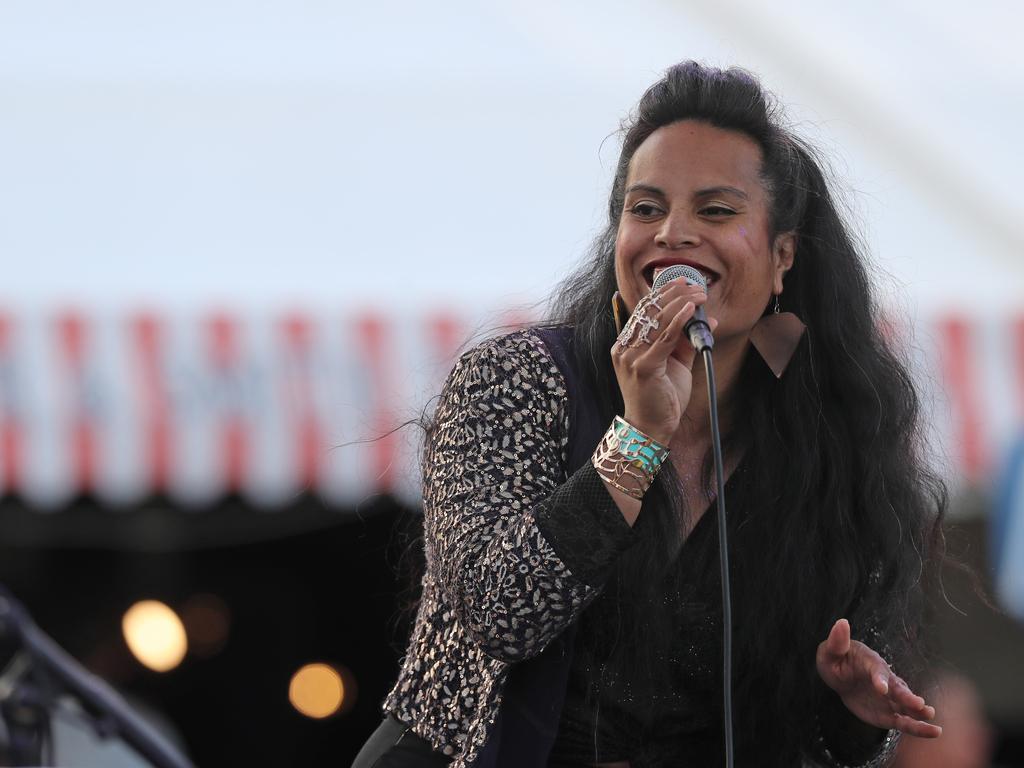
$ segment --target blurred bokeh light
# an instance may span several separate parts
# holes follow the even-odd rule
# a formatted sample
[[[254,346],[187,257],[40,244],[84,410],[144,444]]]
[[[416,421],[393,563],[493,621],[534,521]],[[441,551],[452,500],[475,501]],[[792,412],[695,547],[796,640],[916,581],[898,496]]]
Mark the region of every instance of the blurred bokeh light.
[[[322,719],[338,713],[344,703],[346,692],[341,674],[331,666],[323,663],[312,663],[304,666],[293,675],[289,687],[289,699],[296,710],[310,718]]]
[[[227,640],[230,628],[231,618],[229,608],[221,598],[213,594],[197,594],[186,601],[181,607],[181,618],[185,628],[190,650],[197,655],[203,657],[213,656],[223,648]]]
[[[182,662],[187,651],[188,645],[184,625],[176,613],[164,603],[154,600],[143,600],[132,605],[125,613],[122,622],[122,628],[125,640],[129,648],[138,661],[153,671],[164,672],[172,670]]]

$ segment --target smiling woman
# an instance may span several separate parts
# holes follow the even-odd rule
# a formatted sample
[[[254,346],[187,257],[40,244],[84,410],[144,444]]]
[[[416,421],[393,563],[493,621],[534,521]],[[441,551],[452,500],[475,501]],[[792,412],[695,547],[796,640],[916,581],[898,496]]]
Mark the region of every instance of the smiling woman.
[[[621,293],[630,311],[651,288],[655,269],[677,263],[693,265],[708,278],[708,312],[728,321],[717,329],[719,354],[724,335],[744,337],[763,314],[771,296],[783,292],[783,277],[793,264],[794,233],[771,234],[769,199],[759,174],[763,163],[760,147],[745,135],[693,120],[685,120],[659,128],[639,147],[630,164],[623,214],[616,237],[616,276]]]
[[[609,221],[588,262],[561,286],[549,322],[484,343],[461,358],[445,385],[424,454],[424,543],[427,563],[417,620],[398,682],[384,704],[385,721],[356,760],[356,766],[610,766],[715,765],[723,762],[722,629],[735,637],[736,754],[740,765],[883,765],[902,732],[934,738],[933,711],[902,679],[917,669],[922,592],[936,553],[945,492],[918,456],[917,397],[904,368],[872,321],[873,300],[862,257],[834,204],[820,161],[782,122],[779,111],[751,74],[686,63],[674,67],[645,94],[627,127],[609,202]],[[712,325],[724,443],[735,622],[723,629],[715,528],[705,510],[715,501],[705,379],[683,327],[703,305]],[[690,265],[707,277],[708,291],[676,279],[652,291],[655,274],[674,264]],[[789,353],[766,367],[757,338]],[[779,323],[779,302],[806,322]]]

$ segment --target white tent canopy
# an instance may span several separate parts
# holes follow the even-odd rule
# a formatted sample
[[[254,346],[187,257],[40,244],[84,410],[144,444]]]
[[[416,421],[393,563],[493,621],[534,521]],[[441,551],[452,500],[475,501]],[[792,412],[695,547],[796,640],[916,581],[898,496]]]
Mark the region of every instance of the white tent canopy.
[[[832,156],[844,185],[894,301],[911,307],[969,302],[980,311],[1019,303],[1024,295],[1023,236],[1017,181],[1024,171],[1017,130],[1024,116],[1019,9],[1011,3],[777,3],[731,0],[716,3],[610,2],[423,3],[244,3],[17,0],[0,5],[0,168],[0,248],[6,256],[0,299],[4,305],[200,306],[227,301],[248,307],[301,302],[430,305],[442,300],[481,309],[514,297],[541,297],[577,261],[600,224],[617,142],[605,141],[645,87],[668,65],[685,57],[748,67],[780,95],[794,120]]]
[[[58,317],[131,318],[140,310],[190,326],[216,309],[263,321],[297,307],[320,319],[374,312],[390,318],[419,317],[439,310],[473,318],[520,301],[539,300],[579,261],[602,224],[620,120],[665,67],[685,57],[751,69],[788,105],[789,117],[828,154],[879,272],[878,286],[898,317],[908,317],[925,354],[950,348],[942,317],[962,317],[980,367],[942,394],[956,403],[936,419],[950,425],[949,413],[967,413],[984,438],[947,431],[952,462],[982,443],[991,468],[1020,429],[1024,385],[1015,320],[1024,304],[1024,233],[1017,186],[1024,170],[1018,139],[1024,106],[1019,12],[1013,4],[763,2],[728,0],[712,4],[662,2],[413,3],[194,2],[16,0],[0,6],[0,252],[5,253],[0,312],[25,328],[47,329]],[[919,369],[949,387],[937,358]],[[28,353],[42,361],[49,352],[41,330]],[[8,348],[8,361],[27,353]]]

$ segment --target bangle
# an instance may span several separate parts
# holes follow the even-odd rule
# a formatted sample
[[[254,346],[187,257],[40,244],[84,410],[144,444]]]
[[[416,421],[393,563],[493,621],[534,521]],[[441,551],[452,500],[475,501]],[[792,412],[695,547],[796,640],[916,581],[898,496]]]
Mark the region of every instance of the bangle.
[[[634,427],[617,415],[594,452],[591,461],[599,475],[610,485],[636,499],[642,499],[669,454],[669,449]]]

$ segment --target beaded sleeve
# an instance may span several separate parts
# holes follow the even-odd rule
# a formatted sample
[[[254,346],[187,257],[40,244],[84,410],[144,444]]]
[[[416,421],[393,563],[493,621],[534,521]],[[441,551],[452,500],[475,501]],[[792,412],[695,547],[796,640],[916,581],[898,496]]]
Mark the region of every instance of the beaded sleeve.
[[[551,368],[549,355],[537,338],[525,332],[484,344],[461,358],[445,386],[425,459],[424,498],[427,565],[463,626],[487,654],[510,663],[535,655],[573,620],[595,594],[603,576],[619,553],[634,541],[633,533],[591,466],[565,478],[564,381]]]

